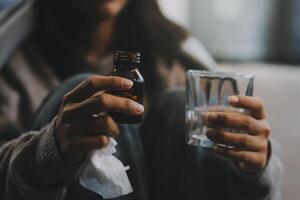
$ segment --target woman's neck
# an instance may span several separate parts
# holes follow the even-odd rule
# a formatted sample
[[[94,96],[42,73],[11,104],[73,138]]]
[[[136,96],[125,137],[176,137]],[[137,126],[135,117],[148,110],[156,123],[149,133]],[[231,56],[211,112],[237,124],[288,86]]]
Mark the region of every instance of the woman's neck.
[[[87,62],[91,64],[95,64],[98,62],[99,58],[104,56],[108,54],[111,47],[111,43],[112,43],[115,20],[113,19],[108,19],[108,20],[100,22],[96,27],[92,33],[91,36],[91,40],[90,49],[88,49],[87,54],[85,58]]]

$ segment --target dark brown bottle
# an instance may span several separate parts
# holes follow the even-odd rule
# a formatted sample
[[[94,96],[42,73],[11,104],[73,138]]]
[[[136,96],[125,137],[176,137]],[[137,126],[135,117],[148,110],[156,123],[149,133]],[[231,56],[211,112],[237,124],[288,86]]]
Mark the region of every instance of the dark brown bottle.
[[[141,65],[141,54],[137,52],[133,52],[117,51],[114,55],[114,69],[112,73],[113,76],[117,76],[121,77],[126,78],[133,81],[133,86],[130,90],[123,92],[111,92],[115,95],[121,96],[132,99],[142,105],[143,105],[144,91],[144,80],[138,69]],[[132,116],[120,113],[115,113],[110,113],[110,114],[116,122],[121,123],[132,124],[136,124],[141,123],[142,119],[142,115],[138,116]]]

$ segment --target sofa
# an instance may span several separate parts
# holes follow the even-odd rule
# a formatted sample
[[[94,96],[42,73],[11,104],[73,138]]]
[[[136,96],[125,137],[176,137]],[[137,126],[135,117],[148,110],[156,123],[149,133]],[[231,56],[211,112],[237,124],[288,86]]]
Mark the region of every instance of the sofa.
[[[269,122],[272,128],[272,136],[280,145],[282,150],[283,162],[285,170],[284,172],[282,184],[283,192],[283,200],[298,200],[300,193],[300,186],[299,182],[300,178],[300,101],[300,66],[293,66],[274,64],[245,63],[243,64],[232,64],[226,63],[221,65],[222,70],[249,73],[254,73],[256,77],[254,91],[254,95],[261,97],[264,101],[269,117]]]

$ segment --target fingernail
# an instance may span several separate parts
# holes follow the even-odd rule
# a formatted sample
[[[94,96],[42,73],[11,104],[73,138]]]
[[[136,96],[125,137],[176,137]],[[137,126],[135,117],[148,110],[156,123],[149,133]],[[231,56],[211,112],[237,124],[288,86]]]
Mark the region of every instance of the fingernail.
[[[141,114],[144,112],[144,106],[140,104],[136,103],[135,106],[135,110],[136,114],[140,115]]]
[[[133,85],[133,82],[130,80],[126,80],[122,81],[122,87],[126,89],[130,89]]]
[[[209,122],[213,122],[217,120],[218,119],[218,115],[214,114],[209,114],[207,118]]]
[[[230,96],[228,99],[230,103],[237,104],[239,102],[239,98],[236,96]]]

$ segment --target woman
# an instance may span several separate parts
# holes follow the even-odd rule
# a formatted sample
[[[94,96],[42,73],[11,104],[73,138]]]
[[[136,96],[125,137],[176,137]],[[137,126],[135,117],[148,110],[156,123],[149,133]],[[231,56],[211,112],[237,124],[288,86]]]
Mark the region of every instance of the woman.
[[[159,9],[156,1],[150,0],[123,0],[105,1],[93,0],[88,2],[81,0],[73,1],[69,0],[61,1],[53,0],[55,1],[41,1],[39,6],[38,24],[35,37],[36,43],[44,56],[47,60],[54,68],[59,77],[63,79],[77,73],[83,71],[96,72],[107,75],[111,70],[111,65],[104,67],[99,67],[99,61],[104,57],[110,56],[116,50],[138,51],[142,53],[143,66],[141,70],[147,82],[153,83],[147,85],[147,93],[150,98],[157,96],[160,92],[170,85],[182,84],[184,81],[184,71],[190,66],[201,69],[205,69],[214,64],[212,60],[204,61],[207,63],[199,63],[183,50],[182,45],[188,38],[188,33],[182,28],[165,18]],[[173,78],[174,83],[170,80],[174,76],[178,76]]]
[[[217,149],[217,153],[231,159],[227,160],[186,146],[182,137],[184,132],[184,103],[181,94],[175,94],[160,97],[163,90],[180,85],[184,82],[184,69],[188,66],[195,66],[204,70],[204,65],[199,64],[181,49],[187,34],[180,28],[163,17],[159,10],[156,2],[151,0],[96,0],[87,1],[81,0],[51,0],[38,2],[38,19],[37,30],[30,42],[34,47],[25,44],[23,53],[15,53],[5,70],[3,84],[7,91],[14,90],[21,95],[21,127],[29,127],[32,120],[30,114],[40,103],[43,96],[59,82],[81,72],[94,72],[105,75],[111,72],[111,61],[105,64],[105,59],[116,49],[138,51],[144,55],[144,65],[141,70],[147,84],[146,92],[149,104],[148,113],[141,129],[141,137],[132,131],[117,125],[110,116],[92,120],[88,117],[94,112],[105,111],[118,111],[134,115],[138,115],[144,112],[144,107],[126,99],[105,94],[93,95],[97,92],[109,88],[125,90],[131,87],[132,83],[120,78],[97,76],[88,78],[72,91],[63,84],[63,103],[61,96],[54,98],[55,105],[49,118],[50,124],[40,131],[27,134],[5,144],[0,151],[2,165],[0,171],[3,175],[1,180],[3,199],[18,199],[22,198],[35,199],[94,199],[101,198],[80,187],[76,182],[78,170],[83,164],[83,160],[89,151],[105,147],[108,141],[107,135],[116,136],[120,134],[120,152],[125,152],[124,160],[130,162],[134,168],[129,172],[134,186],[134,193],[123,198],[134,199],[193,199],[199,196],[203,199],[214,199],[218,198],[231,199],[266,199],[272,194],[269,189],[274,189],[273,181],[269,184],[265,184],[265,176],[271,168],[277,172],[276,153],[270,149],[269,131],[262,103],[254,98],[232,97],[232,105],[248,109],[252,115],[245,117],[238,116],[227,113],[221,113],[206,117],[207,123],[234,128],[242,127],[246,134],[218,133],[214,131],[209,135],[212,140],[240,147],[241,151]],[[216,169],[206,172],[210,177],[204,178],[203,164],[198,163],[189,157],[200,159]],[[171,136],[174,142],[167,148],[163,145]],[[140,151],[131,152],[129,146],[141,147]],[[134,136],[134,142],[126,145],[129,135]],[[23,64],[16,73],[16,63],[21,60]],[[194,177],[183,171],[195,171]],[[19,103],[6,101],[13,107]],[[42,59],[37,59],[36,51],[40,53]],[[21,72],[27,73],[26,82]],[[55,108],[61,103],[59,111]],[[215,187],[220,193],[214,193]],[[159,106],[154,109],[152,105]],[[11,131],[5,131],[10,135]]]
[[[12,131],[16,133],[30,129],[34,113],[45,96],[62,81],[80,72],[92,72],[102,75],[108,75],[112,69],[112,55],[115,50],[141,51],[142,55],[143,65],[141,70],[147,83],[152,83],[146,85],[148,102],[154,99],[162,91],[170,87],[181,85],[184,81],[184,70],[187,66],[202,69],[210,68],[215,64],[205,51],[196,47],[197,52],[200,58],[195,59],[185,52],[191,43],[187,32],[164,17],[160,11],[155,0],[116,0],[112,1],[98,0],[85,1],[81,0],[72,1],[68,0],[46,0],[36,2],[36,27],[32,36],[13,54],[0,75],[0,82],[5,91],[2,92],[2,104],[7,107],[0,112],[5,121],[0,127],[0,132],[8,132],[12,136]],[[15,96],[20,94],[17,100],[10,100]]]

